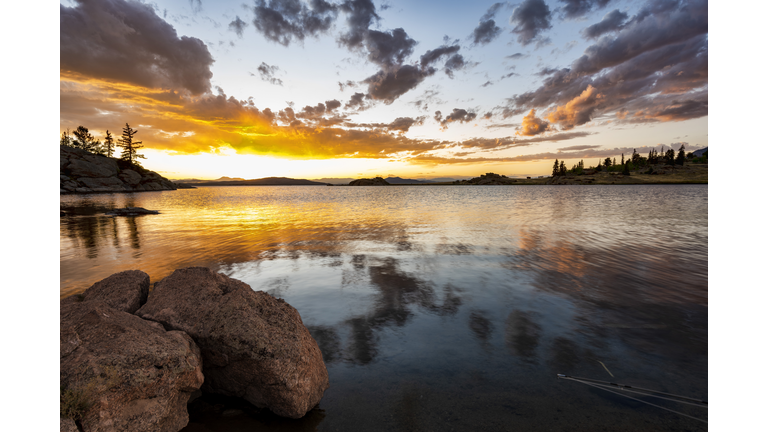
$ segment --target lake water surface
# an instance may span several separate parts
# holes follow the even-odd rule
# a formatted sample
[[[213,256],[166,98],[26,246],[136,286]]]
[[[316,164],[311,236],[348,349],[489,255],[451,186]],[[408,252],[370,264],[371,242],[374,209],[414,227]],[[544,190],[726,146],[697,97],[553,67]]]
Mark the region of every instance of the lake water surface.
[[[153,283],[181,267],[206,266],[284,299],[297,309],[322,350],[332,384],[319,406],[301,420],[285,420],[222,400],[203,399],[185,431],[332,430],[436,430],[706,430],[706,424],[585,385],[555,378],[558,373],[628,384],[707,400],[708,189],[706,185],[640,185],[636,186],[584,186],[212,187],[173,191],[60,197],[61,208],[70,214],[60,220],[60,297],[71,295],[120,270],[137,269],[147,272]],[[104,216],[106,210],[127,205],[159,210],[161,214],[127,218]],[[706,420],[708,410],[647,398],[651,402]]]

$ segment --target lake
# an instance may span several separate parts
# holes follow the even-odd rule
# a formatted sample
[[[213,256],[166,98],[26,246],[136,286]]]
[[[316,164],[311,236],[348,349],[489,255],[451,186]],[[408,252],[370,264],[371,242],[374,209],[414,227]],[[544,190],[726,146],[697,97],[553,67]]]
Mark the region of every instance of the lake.
[[[707,424],[577,382],[557,379],[557,373],[627,384],[707,400],[708,393],[708,185],[637,185],[631,186],[449,186],[343,187],[302,186],[240,187],[204,187],[172,191],[60,197],[61,208],[70,215],[60,218],[60,297],[73,294],[114,273],[134,268],[147,272],[153,284],[179,267],[206,266],[281,298],[296,308],[321,349],[332,383],[318,407],[299,420],[281,419],[232,401],[207,398],[199,402],[185,431],[534,430],[706,430]],[[650,402],[706,421],[708,410],[645,397]],[[161,214],[135,217],[108,217],[104,211],[127,206],[158,210]]]

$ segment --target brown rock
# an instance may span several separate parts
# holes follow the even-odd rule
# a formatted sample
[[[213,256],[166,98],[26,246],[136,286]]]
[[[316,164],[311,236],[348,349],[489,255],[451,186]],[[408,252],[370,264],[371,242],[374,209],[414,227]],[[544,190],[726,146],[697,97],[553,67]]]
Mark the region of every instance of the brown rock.
[[[134,186],[139,184],[142,178],[140,174],[135,171],[128,169],[121,171],[119,176],[124,182],[130,185]]]
[[[74,420],[73,420],[69,418],[60,418],[60,432],[79,432]]]
[[[84,432],[99,431],[178,431],[189,423],[186,405],[192,393],[203,384],[203,376],[199,349],[188,335],[178,331],[166,331],[160,325],[112,308],[100,301],[68,302],[61,301],[60,306],[60,382],[62,402],[62,414],[77,419]]]
[[[245,283],[214,272],[205,267],[193,267],[179,270],[156,284],[146,304],[136,314],[142,317],[162,323],[165,327],[184,331],[192,337],[201,348],[206,376],[203,391],[244,398],[258,407],[266,407],[278,415],[294,418],[301,418],[320,401],[329,384],[327,371],[317,344],[304,325],[298,312],[285,302],[261,291],[255,292]]]
[[[135,313],[142,305],[146,303],[149,291],[150,281],[149,275],[143,271],[135,270],[126,270],[112,275],[94,284],[83,293],[81,297],[82,301],[90,301],[97,300],[102,301],[111,307],[118,310],[130,313]]]

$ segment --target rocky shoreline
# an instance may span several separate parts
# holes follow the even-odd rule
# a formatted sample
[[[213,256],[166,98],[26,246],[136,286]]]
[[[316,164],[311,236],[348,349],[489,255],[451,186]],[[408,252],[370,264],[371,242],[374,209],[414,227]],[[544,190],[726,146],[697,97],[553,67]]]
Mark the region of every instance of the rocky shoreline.
[[[60,145],[60,194],[79,194],[176,190],[177,186],[171,181],[152,171],[146,170],[140,167],[133,167],[121,160],[91,153],[81,149]]]
[[[260,291],[254,291],[246,284],[200,266],[177,270],[156,284],[150,293],[149,275],[137,270],[120,272],[94,284],[83,293],[60,300],[60,358],[61,430],[84,431],[128,430],[135,431],[178,431],[188,424],[187,404],[203,392],[240,398],[283,417],[300,418],[318,404],[329,386],[328,375],[319,347],[304,325],[298,312],[284,301]]]

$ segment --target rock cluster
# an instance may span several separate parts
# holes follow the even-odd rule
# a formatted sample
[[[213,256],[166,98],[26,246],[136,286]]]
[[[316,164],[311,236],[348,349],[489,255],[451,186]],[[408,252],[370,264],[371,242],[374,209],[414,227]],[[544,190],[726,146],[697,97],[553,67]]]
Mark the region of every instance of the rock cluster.
[[[137,168],[132,170],[117,159],[91,153],[81,149],[65,146],[60,146],[60,194],[77,193],[125,192],[171,190],[176,190],[176,184],[154,172]]]
[[[118,273],[98,282],[81,294],[62,299],[60,303],[60,375],[62,430],[103,431],[178,431],[188,423],[187,404],[192,394],[202,387],[203,391],[241,397],[262,408],[266,407],[280,416],[300,418],[318,404],[329,384],[327,371],[317,344],[303,324],[297,311],[282,300],[252,290],[247,284],[201,267],[176,270],[172,275],[155,284],[154,290],[149,294],[149,275],[135,270]]]
[[[507,177],[508,176],[500,175],[494,173],[487,173],[478,177],[468,180],[457,181],[453,184],[480,185],[501,185],[516,184],[518,180]]]
[[[349,183],[349,186],[386,186],[391,184],[381,177],[376,177],[371,179],[358,179],[353,181]]]

